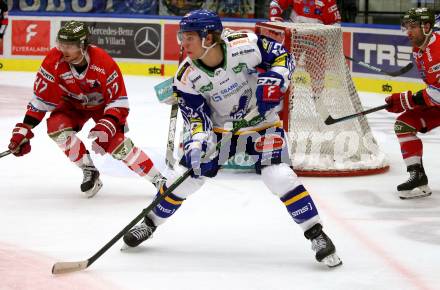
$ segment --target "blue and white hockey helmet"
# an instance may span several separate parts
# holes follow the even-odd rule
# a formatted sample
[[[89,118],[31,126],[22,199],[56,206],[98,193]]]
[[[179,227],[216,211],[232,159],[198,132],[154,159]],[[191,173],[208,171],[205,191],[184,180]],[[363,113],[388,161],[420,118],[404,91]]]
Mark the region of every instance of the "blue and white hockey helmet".
[[[183,32],[196,31],[200,36],[202,38],[206,37],[209,31],[217,31],[222,32],[223,28],[222,22],[219,17],[216,13],[209,10],[203,9],[198,9],[200,10],[195,10],[188,13],[181,19],[180,24],[180,29],[178,35],[179,39],[183,39],[181,36]]]

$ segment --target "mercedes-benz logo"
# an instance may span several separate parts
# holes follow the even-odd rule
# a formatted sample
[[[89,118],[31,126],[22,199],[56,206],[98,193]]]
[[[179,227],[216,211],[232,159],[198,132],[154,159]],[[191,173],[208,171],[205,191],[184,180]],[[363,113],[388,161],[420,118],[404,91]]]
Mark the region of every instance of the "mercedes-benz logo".
[[[137,31],[134,37],[135,48],[138,53],[145,56],[150,56],[157,52],[160,47],[160,36],[157,30],[152,27],[145,26]]]

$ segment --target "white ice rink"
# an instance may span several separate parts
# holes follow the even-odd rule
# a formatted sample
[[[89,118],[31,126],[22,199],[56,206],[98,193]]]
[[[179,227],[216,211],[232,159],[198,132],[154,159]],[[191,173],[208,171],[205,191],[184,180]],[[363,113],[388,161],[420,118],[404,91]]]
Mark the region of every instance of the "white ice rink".
[[[131,251],[120,252],[120,241],[85,271],[57,276],[50,274],[53,262],[84,260],[95,253],[149,204],[156,193],[153,186],[130,172],[124,165],[108,157],[94,156],[104,183],[103,189],[92,199],[83,198],[79,189],[83,173],[70,162],[47,135],[45,121],[35,129],[31,153],[20,158],[10,155],[0,159],[0,290],[23,289],[75,289],[226,290],[316,289],[355,290],[409,289],[426,290],[440,289],[440,137],[438,129],[423,136],[425,156],[424,163],[434,195],[420,200],[400,200],[395,191],[396,185],[408,179],[398,143],[393,133],[393,114],[382,111],[368,115],[376,138],[387,155],[391,168],[387,173],[368,177],[322,178],[302,178],[319,209],[326,231],[333,240],[344,263],[342,267],[331,269],[315,262],[313,253],[301,230],[291,219],[281,202],[267,190],[257,175],[222,173],[189,198],[175,215],[155,232],[154,238]],[[129,135],[162,169],[168,125],[169,106],[157,103],[152,88],[161,78],[125,77],[131,106]],[[0,152],[6,150],[14,124],[22,121],[26,105],[32,94],[34,74],[0,72]],[[383,95],[363,94],[362,99],[365,109],[383,103]],[[80,135],[87,145],[86,133],[92,127],[89,122]]]

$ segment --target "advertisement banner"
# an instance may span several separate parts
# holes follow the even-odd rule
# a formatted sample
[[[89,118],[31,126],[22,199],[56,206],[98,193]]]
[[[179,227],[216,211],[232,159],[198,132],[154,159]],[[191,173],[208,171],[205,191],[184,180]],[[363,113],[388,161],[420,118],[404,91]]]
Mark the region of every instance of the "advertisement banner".
[[[159,9],[159,14],[163,15],[182,16],[189,12],[193,10],[200,9],[208,9],[214,11],[221,17],[229,17],[250,18],[254,18],[255,14],[255,5],[254,0],[227,0],[223,1],[213,0],[202,1],[198,0],[182,0],[178,1],[174,0],[160,0]]]
[[[158,0],[84,0],[80,1],[76,0],[59,0],[57,1],[49,0],[31,1],[23,0],[13,0],[10,11],[27,12],[47,12],[70,13],[99,13],[122,14],[158,14]]]
[[[112,57],[119,58],[145,59],[160,60],[161,58],[161,25],[153,23],[130,23],[108,22],[85,22],[89,26],[90,38],[90,42],[106,50]],[[64,25],[65,21],[60,24]]]
[[[412,55],[412,48],[407,36],[399,35],[382,34],[374,33],[361,33],[355,32],[353,35],[353,58],[359,61],[362,61],[387,71],[395,71],[400,69],[405,66],[413,60]],[[376,74],[381,74],[363,67],[353,62],[352,67],[353,72]],[[418,78],[419,76],[417,70],[414,66],[410,71],[402,76],[407,77],[413,77]]]
[[[13,20],[12,23],[11,54],[14,55],[46,55],[50,48],[50,21],[28,20]]]

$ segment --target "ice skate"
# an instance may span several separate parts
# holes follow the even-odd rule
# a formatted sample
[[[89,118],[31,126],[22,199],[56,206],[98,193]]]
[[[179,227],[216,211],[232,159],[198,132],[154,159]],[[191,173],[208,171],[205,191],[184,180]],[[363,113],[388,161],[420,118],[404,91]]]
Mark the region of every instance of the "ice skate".
[[[90,167],[88,166],[83,168],[83,180],[81,186],[81,190],[85,195],[87,198],[91,198],[96,195],[96,193],[100,190],[103,185],[99,177],[100,173],[99,172],[95,167]]]
[[[144,241],[150,238],[157,227],[155,226],[153,221],[149,218],[145,217],[143,222],[142,222],[131,229],[124,235],[123,240],[125,244],[123,246],[121,250],[123,250],[130,247],[136,247]]]
[[[428,179],[425,173],[423,166],[420,164],[416,164],[408,166],[407,170],[410,175],[409,179],[405,182],[397,186],[397,189],[399,193],[399,197],[402,199],[413,199],[425,197],[431,195],[432,192],[428,185]]]
[[[316,252],[315,257],[317,261],[323,263],[329,267],[336,267],[342,265],[342,261],[336,253],[336,249],[330,238],[322,231],[322,225],[318,223],[311,228],[307,230],[304,234],[307,239],[311,240],[312,246],[312,250]]]

